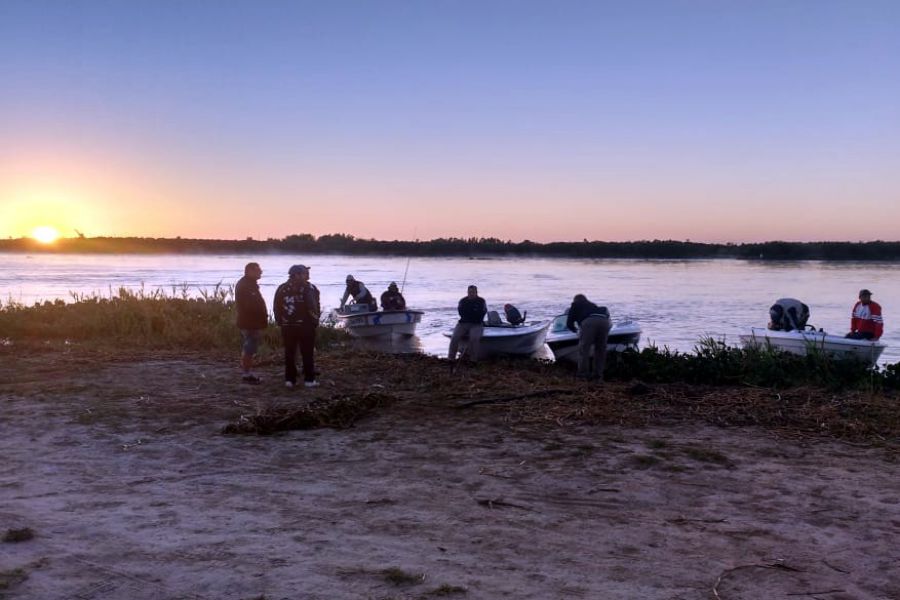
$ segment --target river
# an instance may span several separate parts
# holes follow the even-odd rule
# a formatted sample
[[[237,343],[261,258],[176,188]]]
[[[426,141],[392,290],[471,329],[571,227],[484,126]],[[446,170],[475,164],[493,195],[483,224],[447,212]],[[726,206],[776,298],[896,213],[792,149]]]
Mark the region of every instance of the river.
[[[260,285],[271,309],[272,296],[293,262],[311,265],[311,279],[320,289],[324,310],[338,304],[347,274],[352,273],[378,297],[391,280],[401,284],[409,266],[403,292],[410,307],[426,311],[414,347],[435,355],[446,354],[447,339],[441,335],[456,322],[456,304],[473,282],[492,309],[500,310],[507,301],[528,312],[528,320],[550,318],[564,311],[575,293],[584,293],[591,301],[608,306],[614,320],[634,319],[644,327],[642,346],[650,343],[689,352],[701,337],[712,336],[737,345],[740,332],[750,326],[765,326],[771,301],[786,296],[798,297],[811,307],[810,323],[835,334],[848,331],[850,311],[860,288],[869,288],[883,308],[886,326],[883,341],[889,344],[880,363],[900,362],[900,330],[894,324],[900,310],[900,262],[774,262],[731,260],[617,260],[523,258],[417,258],[323,255],[302,256],[274,255],[120,255],[0,254],[0,302],[14,301],[29,304],[40,300],[73,299],[73,294],[111,294],[121,287],[181,293],[185,288],[192,296],[220,285],[234,285],[248,261],[260,262],[264,272]]]

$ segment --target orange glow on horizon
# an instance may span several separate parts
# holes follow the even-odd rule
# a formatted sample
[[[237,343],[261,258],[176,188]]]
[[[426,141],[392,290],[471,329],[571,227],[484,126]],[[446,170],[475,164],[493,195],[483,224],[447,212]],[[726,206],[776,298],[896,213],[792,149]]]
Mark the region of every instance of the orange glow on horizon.
[[[39,226],[33,229],[31,237],[42,244],[53,244],[60,236],[59,230],[51,226]]]

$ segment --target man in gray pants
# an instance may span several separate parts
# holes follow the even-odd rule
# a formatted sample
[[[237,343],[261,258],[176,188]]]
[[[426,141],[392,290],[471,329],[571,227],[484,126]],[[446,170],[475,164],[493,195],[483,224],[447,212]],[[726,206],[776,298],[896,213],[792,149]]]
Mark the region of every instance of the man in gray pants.
[[[579,333],[579,358],[577,376],[584,379],[591,379],[602,382],[607,352],[607,340],[611,325],[608,308],[591,303],[583,294],[577,294],[574,298],[568,312],[567,327],[571,331]],[[590,360],[593,351],[593,361]]]
[[[468,346],[466,352],[471,363],[478,362],[479,343],[484,329],[483,320],[487,312],[486,300],[478,296],[476,285],[470,285],[467,290],[467,296],[459,300],[458,307],[459,321],[455,327],[450,342],[448,352],[448,358],[452,366],[455,362],[459,343],[464,338],[468,338]]]

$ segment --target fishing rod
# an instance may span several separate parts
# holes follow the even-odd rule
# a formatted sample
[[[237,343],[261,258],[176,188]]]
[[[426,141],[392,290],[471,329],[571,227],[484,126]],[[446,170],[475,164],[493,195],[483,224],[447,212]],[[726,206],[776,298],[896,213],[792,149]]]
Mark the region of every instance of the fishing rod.
[[[404,289],[410,264],[411,258],[411,254],[409,254],[400,289],[400,293],[402,294]],[[416,230],[414,230],[413,240],[417,239],[416,238]]]
[[[410,264],[411,258],[411,254],[408,258],[401,285],[400,289],[400,293],[402,294],[404,289]]]

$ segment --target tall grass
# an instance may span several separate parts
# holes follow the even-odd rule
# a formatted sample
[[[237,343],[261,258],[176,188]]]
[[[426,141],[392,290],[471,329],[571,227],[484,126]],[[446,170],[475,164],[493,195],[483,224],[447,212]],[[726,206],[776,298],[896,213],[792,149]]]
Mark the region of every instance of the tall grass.
[[[0,339],[9,342],[56,342],[114,344],[123,348],[180,349],[237,349],[239,342],[232,287],[218,286],[211,290],[200,290],[197,297],[191,297],[186,286],[174,287],[170,295],[160,289],[149,291],[142,288],[134,291],[122,287],[107,297],[97,295],[72,295],[73,302],[47,301],[29,306],[12,301],[0,306]],[[317,345],[323,347],[345,339],[343,333],[322,327],[317,338]],[[263,335],[262,346],[274,349],[280,347],[280,332],[272,324]]]

